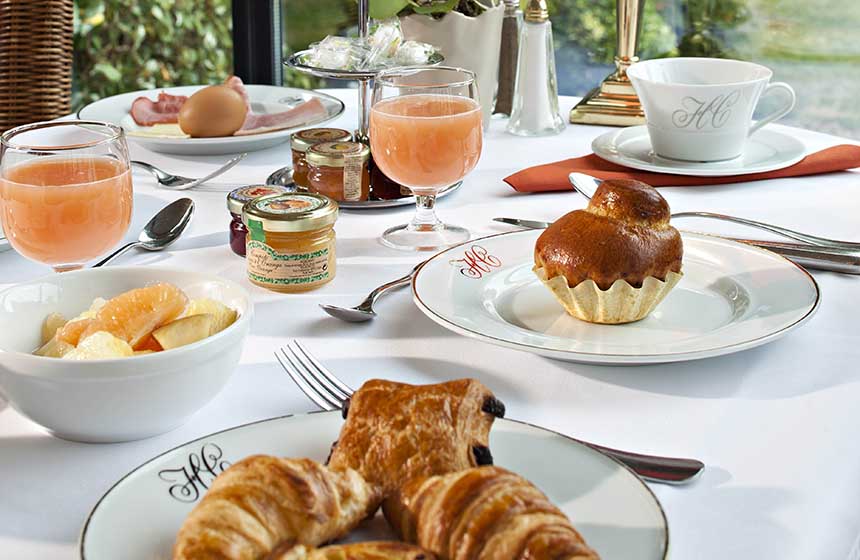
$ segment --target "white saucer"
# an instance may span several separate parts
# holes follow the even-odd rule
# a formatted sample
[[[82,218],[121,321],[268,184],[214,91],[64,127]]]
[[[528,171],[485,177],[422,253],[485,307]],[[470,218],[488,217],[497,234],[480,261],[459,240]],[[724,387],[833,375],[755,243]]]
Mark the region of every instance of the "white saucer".
[[[601,135],[592,142],[592,149],[595,154],[605,160],[627,167],[640,170],[680,175],[699,176],[726,176],[751,174],[778,170],[792,165],[803,159],[806,154],[805,146],[797,139],[784,133],[765,128],[749,137],[744,155],[734,159],[717,162],[692,162],[663,158],[653,152],[648,131],[645,125],[626,128]]]

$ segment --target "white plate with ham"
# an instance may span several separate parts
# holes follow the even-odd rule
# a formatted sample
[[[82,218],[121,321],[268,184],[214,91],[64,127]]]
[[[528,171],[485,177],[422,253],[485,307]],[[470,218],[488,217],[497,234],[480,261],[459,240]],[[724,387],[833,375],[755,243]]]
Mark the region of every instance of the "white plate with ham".
[[[190,96],[208,86],[186,86],[131,92],[110,97],[90,104],[77,112],[80,119],[107,121],[122,126],[130,139],[152,151],[189,155],[210,155],[247,152],[268,148],[287,141],[291,132],[328,121],[340,115],[344,109],[344,103],[333,96],[305,89],[262,85],[244,85],[237,77],[230,77],[223,84],[238,92],[245,102],[246,112],[239,128],[230,135],[210,137],[192,137],[184,132],[179,123],[180,112]]]

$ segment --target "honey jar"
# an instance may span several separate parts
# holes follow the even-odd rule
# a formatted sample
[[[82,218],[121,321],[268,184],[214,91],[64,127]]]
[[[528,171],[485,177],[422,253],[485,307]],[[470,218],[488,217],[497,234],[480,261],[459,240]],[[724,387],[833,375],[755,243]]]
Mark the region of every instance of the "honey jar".
[[[247,230],[242,220],[242,214],[245,203],[257,197],[267,195],[284,193],[289,191],[285,187],[274,185],[248,185],[233,190],[227,196],[227,207],[231,217],[231,221],[229,227],[229,244],[234,253],[240,256],[245,256],[245,248]]]
[[[342,129],[332,128],[311,128],[291,134],[291,146],[293,169],[293,180],[296,185],[307,188],[310,186],[308,182],[308,167],[306,161],[306,153],[310,147],[316,144],[326,142],[349,142],[353,136],[347,131]]]
[[[309,170],[308,179],[311,191],[327,196],[338,201],[363,201],[369,199],[370,185],[369,167],[370,149],[367,145],[356,142],[327,142],[314,145],[307,151],[306,158]]]
[[[338,215],[338,204],[325,196],[311,193],[289,193],[264,196],[250,201],[243,207],[243,221],[248,230],[246,248],[247,276],[252,283],[277,292],[290,293],[307,291],[320,287],[333,279],[336,271],[335,236],[334,225]]]

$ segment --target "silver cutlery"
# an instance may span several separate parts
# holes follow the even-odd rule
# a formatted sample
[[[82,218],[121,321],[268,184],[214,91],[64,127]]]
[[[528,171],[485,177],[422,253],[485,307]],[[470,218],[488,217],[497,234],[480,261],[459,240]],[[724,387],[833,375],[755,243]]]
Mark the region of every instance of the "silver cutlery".
[[[153,175],[162,187],[173,190],[187,190],[199,186],[208,181],[216,177],[221,175],[236,165],[246,157],[248,153],[243,153],[231,159],[223,165],[211,173],[201,178],[196,179],[168,173],[155,166],[145,162],[139,161],[131,161],[132,165],[147,171]]]
[[[375,289],[358,305],[352,308],[347,308],[325,304],[320,304],[320,307],[331,316],[347,322],[363,322],[371,320],[376,317],[376,313],[372,307],[382,295],[393,290],[404,287],[409,284],[419,268],[425,263],[423,261],[418,264],[406,275],[402,277],[384,284]]]
[[[102,266],[133,248],[141,248],[148,251],[158,251],[162,250],[174,242],[183,232],[191,220],[194,210],[194,202],[188,198],[181,198],[168,205],[158,212],[144,227],[139,235],[138,240],[125,245],[94,265],[93,268]]]
[[[792,239],[816,246],[857,251],[860,250],[860,243],[830,239],[807,234],[767,223],[717,213],[705,212],[680,212],[671,214],[672,219],[694,217],[721,220],[740,224],[764,230]],[[586,174],[573,172],[568,175],[569,181],[575,190],[589,201],[602,181],[596,178]]]
[[[802,266],[811,269],[851,274],[860,274],[860,251],[854,251],[838,248],[830,248],[814,245],[724,237],[724,239],[756,246],[779,254]],[[497,217],[493,221],[530,229],[546,229],[551,223],[543,221],[513,218]]]
[[[275,355],[280,364],[303,393],[322,409],[327,411],[342,410],[354,391],[329,371],[295,339],[285,347],[280,348]],[[663,457],[639,454],[605,447],[580,440],[576,440],[605,454],[626,465],[644,479],[651,482],[677,485],[687,483],[698,477],[705,467],[702,462],[694,459]]]

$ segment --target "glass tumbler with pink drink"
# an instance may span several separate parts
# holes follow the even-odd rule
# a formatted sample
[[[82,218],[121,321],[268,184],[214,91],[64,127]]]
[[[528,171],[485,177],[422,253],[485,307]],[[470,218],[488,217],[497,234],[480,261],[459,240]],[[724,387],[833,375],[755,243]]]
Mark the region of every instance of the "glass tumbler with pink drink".
[[[442,223],[435,214],[435,198],[439,191],[463,179],[477,165],[482,149],[482,118],[474,72],[457,68],[436,66],[399,68],[382,72],[375,78],[370,121],[370,141],[373,160],[389,178],[411,189],[416,198],[417,212],[410,223],[392,227],[383,233],[381,240],[386,246],[406,250],[436,250],[467,241],[470,235],[467,229]]]

